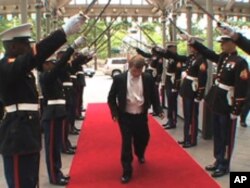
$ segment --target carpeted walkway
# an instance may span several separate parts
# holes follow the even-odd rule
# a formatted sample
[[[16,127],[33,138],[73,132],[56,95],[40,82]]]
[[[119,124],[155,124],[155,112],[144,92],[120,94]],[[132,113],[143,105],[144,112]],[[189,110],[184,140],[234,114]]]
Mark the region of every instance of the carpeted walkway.
[[[164,131],[156,121],[149,115],[149,121],[151,136],[148,148],[145,156],[146,160],[146,163],[142,165],[138,163],[136,158],[134,158],[133,166],[134,170],[132,181],[127,184],[120,184],[120,178],[122,171],[120,160],[120,146],[121,140],[118,125],[112,121],[107,104],[90,104],[87,109],[86,116],[78,142],[77,151],[72,162],[70,173],[71,179],[67,188],[117,188],[121,187],[140,188],[219,188],[220,186],[186,153],[168,133]]]

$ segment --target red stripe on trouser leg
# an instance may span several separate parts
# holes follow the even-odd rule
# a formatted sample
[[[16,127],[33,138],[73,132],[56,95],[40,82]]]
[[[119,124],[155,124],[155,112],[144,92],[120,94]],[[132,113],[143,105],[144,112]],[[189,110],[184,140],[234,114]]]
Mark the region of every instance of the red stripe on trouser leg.
[[[20,183],[19,168],[19,156],[18,155],[14,155],[13,157],[14,167],[14,182],[15,188],[20,188]]]

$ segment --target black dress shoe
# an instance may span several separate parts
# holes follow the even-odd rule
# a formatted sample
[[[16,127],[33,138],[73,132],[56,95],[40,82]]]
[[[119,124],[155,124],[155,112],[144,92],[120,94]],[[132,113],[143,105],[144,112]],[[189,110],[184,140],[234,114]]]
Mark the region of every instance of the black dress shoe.
[[[227,169],[222,169],[218,168],[213,172],[212,172],[211,176],[214,177],[220,177],[225,175],[229,173],[229,170]]]
[[[79,135],[79,132],[73,129],[73,131],[72,129],[69,133],[73,135]]]
[[[185,143],[185,141],[177,141],[179,145],[180,143],[181,145]]]
[[[176,127],[176,125],[169,125],[169,124],[163,127],[166,129],[175,129]]]
[[[145,158],[144,157],[140,157],[139,159],[138,157],[138,160],[140,164],[144,164],[145,162]]]
[[[77,128],[74,126],[73,125],[72,130],[75,131],[80,132],[82,130],[78,128]]]
[[[59,179],[55,182],[51,182],[51,184],[62,186],[64,186],[68,184],[68,180],[63,178],[62,176],[60,179]]]
[[[69,148],[73,150],[76,150],[77,148],[77,146],[70,146]]]
[[[62,153],[71,155],[75,154],[75,150],[71,149],[66,149],[68,150],[62,151]]]
[[[121,178],[121,183],[125,184],[129,182],[130,181],[132,176],[130,175],[132,174],[124,174]]]
[[[188,148],[196,146],[198,144],[194,143],[187,142],[183,144],[183,148]]]
[[[84,120],[86,118],[83,116],[80,116],[76,117],[76,120]]]
[[[205,168],[205,170],[210,171],[215,171],[217,168],[218,167],[214,164],[210,165],[207,165]]]
[[[70,178],[70,176],[68,175],[64,175],[61,177],[67,180],[71,179]]]
[[[246,129],[247,125],[245,122],[242,122],[240,123],[241,127],[245,127]]]

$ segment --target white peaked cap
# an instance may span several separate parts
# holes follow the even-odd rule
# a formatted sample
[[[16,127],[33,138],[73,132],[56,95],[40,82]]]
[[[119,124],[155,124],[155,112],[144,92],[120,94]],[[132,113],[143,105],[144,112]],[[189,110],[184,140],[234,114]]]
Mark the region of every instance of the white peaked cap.
[[[218,36],[216,39],[217,42],[229,41],[233,41],[233,40],[230,36],[226,35],[221,35],[223,36]]]
[[[30,38],[31,36],[31,32],[32,24],[28,23],[26,23],[21,25],[20,25],[16,27],[14,27],[5,31],[4,30],[1,34],[0,32],[0,37],[2,41],[10,41],[16,38],[26,38],[24,37]]]

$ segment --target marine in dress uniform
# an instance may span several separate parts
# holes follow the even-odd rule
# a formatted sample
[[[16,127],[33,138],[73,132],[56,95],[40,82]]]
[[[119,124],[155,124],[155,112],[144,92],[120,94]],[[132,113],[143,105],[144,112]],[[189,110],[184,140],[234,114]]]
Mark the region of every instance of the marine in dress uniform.
[[[38,102],[38,95],[35,83],[35,78],[31,70],[42,63],[58,48],[64,43],[66,42],[66,36],[63,30],[58,30],[36,44],[36,53],[32,51],[28,38],[31,38],[31,24],[24,24],[6,31],[0,35],[2,39],[6,52],[4,57],[0,63],[0,86],[1,98],[6,110],[6,115],[0,127],[0,152],[3,157],[5,177],[9,188],[17,187],[26,188],[28,187],[33,188],[38,186],[38,178],[41,144],[41,134],[39,121]]]
[[[211,60],[212,62],[216,62],[218,67],[217,72],[216,78],[213,85],[205,98],[206,103],[213,113],[214,146],[214,154],[215,160],[214,164],[206,166],[206,170],[212,171],[212,177],[219,177],[224,175],[228,173],[230,169],[230,162],[233,150],[234,143],[235,139],[235,133],[237,117],[240,113],[245,100],[247,90],[248,72],[248,67],[247,63],[243,58],[238,55],[236,50],[236,46],[232,39],[228,36],[220,36],[217,41],[221,43],[222,53],[218,54],[202,45],[202,44],[194,40],[190,39],[193,44],[191,45],[207,58]]]
[[[225,35],[229,35],[233,40],[237,46],[243,50],[245,52],[250,55],[250,40],[244,36],[240,33],[236,32],[229,26],[224,27],[224,26],[222,27],[218,27],[219,31],[223,34]],[[250,106],[250,79],[248,79],[248,90],[246,100],[244,105],[242,109],[241,117],[240,119],[242,128],[243,127],[247,127],[246,120],[246,118],[249,112]],[[250,74],[249,71],[248,74]]]
[[[65,94],[66,105],[65,103],[66,111],[66,118],[63,119],[62,126],[62,153],[69,154],[75,154],[75,152],[76,146],[74,146],[72,145],[70,140],[69,139],[69,132],[71,129],[70,123],[71,121],[75,121],[75,116],[74,99],[74,93],[73,84],[70,77],[70,71],[71,67],[69,61],[65,67],[65,70],[60,77],[61,83],[62,81],[64,96]],[[57,52],[57,60],[60,60],[65,52],[66,48],[63,49]]]
[[[42,126],[44,130],[45,142],[46,159],[47,169],[49,177],[50,183],[55,184],[62,185],[66,185],[68,182],[67,177],[66,179],[61,171],[62,162],[61,164],[62,134],[62,122],[66,115],[66,111],[65,104],[66,104],[65,97],[63,92],[62,83],[59,77],[64,73],[67,62],[75,50],[72,48],[68,48],[62,58],[58,62],[54,59],[48,60],[46,62],[43,66],[43,71],[40,76],[40,83],[42,91],[46,105],[42,116]]]
[[[163,114],[162,110],[160,106],[159,97],[156,92],[154,88],[154,82],[151,76],[147,73],[142,72],[145,61],[143,57],[139,55],[136,55],[129,60],[129,71],[126,72],[119,75],[115,76],[108,96],[108,104],[114,121],[118,121],[122,138],[122,142],[121,161],[123,169],[123,174],[121,178],[121,183],[128,183],[132,176],[133,171],[132,164],[133,157],[132,148],[132,142],[133,144],[135,153],[138,158],[139,163],[145,163],[145,153],[149,138],[148,120],[147,119],[148,108],[153,104],[154,111],[158,114],[163,118]]]
[[[166,129],[169,129],[176,128],[177,120],[177,101],[178,93],[180,85],[182,68],[181,63],[177,63],[179,62],[172,58],[171,58],[162,50],[156,49],[157,53],[161,56],[167,59],[165,61],[163,64],[163,68],[162,79],[164,81],[166,96],[167,94],[168,110],[167,115],[168,121],[162,126]],[[170,42],[167,44],[167,48],[166,50],[171,52],[172,53],[176,54],[177,50],[176,43]]]
[[[192,147],[197,145],[198,127],[199,107],[199,103],[202,99],[204,95],[205,91],[205,87],[207,78],[207,63],[205,58],[193,48],[188,44],[188,48],[190,55],[188,56],[182,56],[172,52],[168,50],[162,54],[165,58],[173,58],[177,62],[182,62],[185,66],[185,76],[180,87],[180,91],[179,92],[183,99],[184,124],[184,141],[178,141],[178,143],[183,145],[184,148]],[[178,74],[180,74],[179,69],[178,70]]]
[[[93,54],[90,54],[89,51],[86,51],[85,48],[80,51],[81,55],[82,54],[84,59],[80,59],[78,58],[72,62],[72,69],[75,69],[76,75],[77,76],[76,83],[76,118],[79,120],[83,120],[84,118],[81,113],[83,108],[83,94],[84,88],[86,85],[85,77],[82,65],[88,63],[93,58]]]
[[[61,164],[62,139],[63,121],[66,116],[66,104],[65,95],[63,89],[62,77],[66,71],[67,63],[77,47],[84,41],[82,37],[80,37],[74,41],[74,42],[65,52],[59,60],[54,59],[50,59],[46,61],[43,65],[42,72],[40,76],[40,83],[42,91],[44,98],[44,102],[46,103],[42,117],[42,127],[44,128],[46,157],[47,169],[49,177],[50,183],[58,185],[67,185],[69,177],[64,175],[61,171],[62,162]]]

